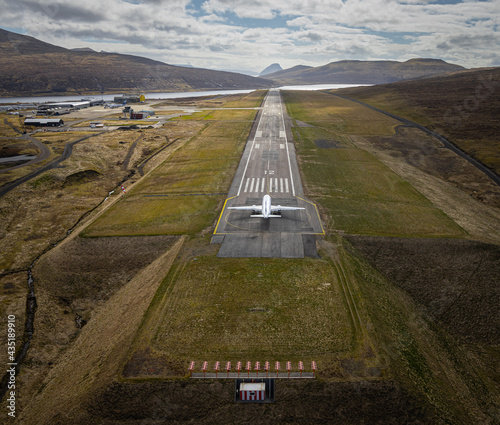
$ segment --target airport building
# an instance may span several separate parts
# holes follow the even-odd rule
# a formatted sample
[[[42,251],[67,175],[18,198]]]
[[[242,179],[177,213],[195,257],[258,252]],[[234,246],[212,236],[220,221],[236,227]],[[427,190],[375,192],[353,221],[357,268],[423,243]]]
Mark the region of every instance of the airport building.
[[[38,109],[39,111],[59,108],[74,109],[80,109],[87,108],[91,106],[91,102],[89,101],[77,101],[75,102],[70,102],[48,103],[40,105],[39,105]]]
[[[24,125],[28,126],[43,127],[59,127],[64,125],[64,121],[61,119],[25,119],[24,124]]]
[[[135,112],[132,110],[131,109],[130,118],[133,119],[141,119],[148,118],[155,115],[155,112],[153,111],[145,111]]]

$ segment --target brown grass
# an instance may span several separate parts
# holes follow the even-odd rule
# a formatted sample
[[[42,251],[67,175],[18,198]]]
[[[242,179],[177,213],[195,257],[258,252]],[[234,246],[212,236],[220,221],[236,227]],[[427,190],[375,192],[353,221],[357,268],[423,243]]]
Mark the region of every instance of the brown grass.
[[[75,399],[82,400],[88,394],[96,390],[108,379],[116,373],[126,351],[124,350],[130,342],[165,272],[170,266],[182,244],[184,239],[180,238],[171,249],[166,252],[139,273],[126,285],[115,294],[106,305],[96,311],[94,319],[85,327],[70,348],[51,371],[45,382],[44,391],[38,394],[30,403],[30,408],[23,410],[21,420],[25,423],[49,423],[63,412],[65,416],[71,415]],[[88,354],[83,362],[80,354],[84,352]]]
[[[341,89],[339,93],[356,98],[375,106],[417,122],[441,134],[499,174],[500,170],[500,162],[498,155],[500,144],[497,137],[499,126],[497,117],[500,106],[500,98],[498,87],[500,80],[500,68],[475,69],[451,75],[363,88]]]

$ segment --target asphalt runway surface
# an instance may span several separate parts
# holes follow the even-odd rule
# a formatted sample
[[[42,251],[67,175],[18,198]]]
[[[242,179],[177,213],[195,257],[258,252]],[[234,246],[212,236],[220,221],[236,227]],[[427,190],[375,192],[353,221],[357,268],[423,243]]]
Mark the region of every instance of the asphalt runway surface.
[[[316,205],[305,198],[296,159],[294,145],[290,129],[289,120],[278,89],[273,89],[268,92],[251,132],[234,179],[212,238],[212,243],[222,243],[218,257],[257,257],[302,258],[306,256],[317,257],[315,235],[324,233]],[[251,217],[251,211],[228,210],[228,206],[244,206],[261,205],[264,194],[270,194],[273,205],[304,207],[304,210],[281,211],[281,217],[263,218]]]

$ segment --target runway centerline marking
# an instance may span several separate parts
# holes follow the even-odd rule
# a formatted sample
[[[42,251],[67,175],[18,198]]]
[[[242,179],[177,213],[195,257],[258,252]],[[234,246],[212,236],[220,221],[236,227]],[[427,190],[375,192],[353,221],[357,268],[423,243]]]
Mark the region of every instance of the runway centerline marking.
[[[257,135],[259,132],[259,128],[263,119],[259,118],[259,122],[257,128],[248,157],[247,161],[238,190],[237,195],[238,197],[240,194],[246,172],[248,168],[249,163],[252,156],[252,153],[254,148],[255,142]],[[267,99],[269,95],[269,91],[267,95],[266,94],[265,102],[267,102]],[[262,135],[262,131],[260,131],[260,135]],[[280,97],[280,101],[281,103],[281,99]]]

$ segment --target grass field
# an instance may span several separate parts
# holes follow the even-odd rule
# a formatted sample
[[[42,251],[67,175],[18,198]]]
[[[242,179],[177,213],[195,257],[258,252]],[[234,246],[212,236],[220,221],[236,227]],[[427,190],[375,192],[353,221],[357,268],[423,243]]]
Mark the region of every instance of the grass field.
[[[0,113],[0,137],[15,137],[20,135],[14,129],[4,121],[6,120],[17,129],[22,130],[24,120],[16,116],[9,115],[6,113]]]
[[[162,320],[154,339],[154,348],[187,360],[261,360],[320,360],[350,349],[351,331],[348,318],[342,304],[342,297],[335,274],[327,262],[311,260],[251,259],[219,259],[215,262],[210,255],[188,263],[182,270],[174,269],[163,283],[168,291],[168,299],[163,308]]]
[[[151,376],[163,378],[185,376],[189,361],[196,361],[199,366],[203,361],[259,362],[290,361],[296,363],[300,360],[309,365],[312,360],[317,362],[322,377],[330,379],[379,379],[383,373],[373,336],[368,329],[370,325],[358,288],[352,278],[349,267],[327,259],[279,259],[251,258],[229,259],[214,258],[217,248],[202,240],[192,239],[185,244],[178,259],[160,286],[144,318],[124,369],[124,377],[135,379]],[[345,285],[350,285],[348,296]],[[148,369],[154,363],[154,372]]]
[[[216,218],[219,204],[224,200],[250,130],[255,111],[243,111],[247,120],[243,122],[214,122],[206,123],[192,122],[198,133],[171,155],[167,161],[157,168],[120,202],[114,206],[85,231],[85,236],[108,236],[170,234],[194,234],[211,225]],[[217,111],[219,117],[224,118],[223,114],[227,112],[227,120],[234,116],[233,111]]]
[[[356,147],[350,140],[350,136],[369,134],[387,135],[394,134],[395,120],[353,103],[318,92],[286,92],[284,96],[290,115],[295,119],[313,126],[295,126],[293,130],[297,144],[297,153],[307,189],[310,195],[328,215],[331,221],[330,228],[356,234],[371,234],[394,236],[446,236],[453,237],[462,236],[466,233],[453,221],[414,188],[370,153]],[[333,148],[320,148],[322,140],[333,144]]]
[[[230,100],[224,103],[223,107],[228,108],[255,108],[260,106],[267,92],[266,90],[257,90],[246,95],[244,96],[240,96],[235,100]]]

